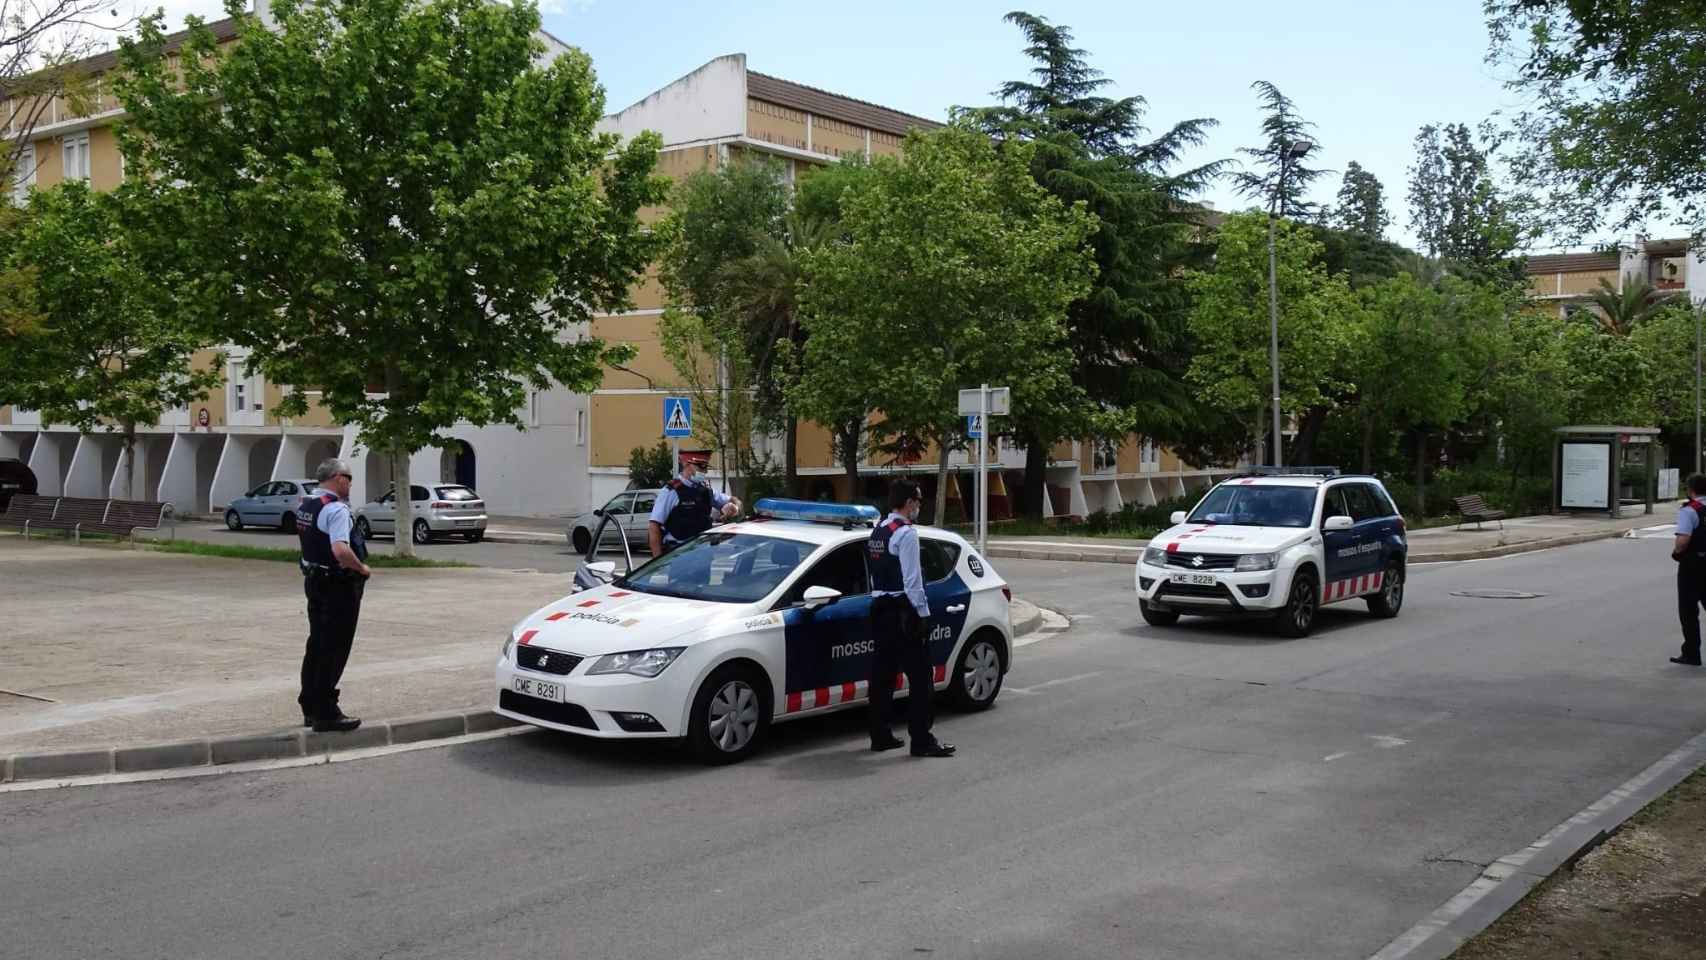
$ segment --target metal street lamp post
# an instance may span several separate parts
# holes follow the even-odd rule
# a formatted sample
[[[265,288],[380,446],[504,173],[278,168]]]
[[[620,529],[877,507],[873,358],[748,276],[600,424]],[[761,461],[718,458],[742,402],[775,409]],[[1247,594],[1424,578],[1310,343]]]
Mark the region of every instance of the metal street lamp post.
[[[1285,145],[1281,152],[1278,178],[1270,205],[1267,242],[1269,266],[1270,348],[1272,424],[1273,434],[1272,463],[1275,468],[1283,467],[1282,416],[1281,410],[1278,329],[1277,269],[1275,242],[1275,217],[1285,211],[1278,209],[1283,196],[1285,176],[1290,163],[1305,156],[1313,145],[1306,141],[1294,141]]]
[[[1695,307],[1696,333],[1696,410],[1694,440],[1694,474],[1702,473],[1702,375],[1702,324],[1706,317],[1706,301]]]

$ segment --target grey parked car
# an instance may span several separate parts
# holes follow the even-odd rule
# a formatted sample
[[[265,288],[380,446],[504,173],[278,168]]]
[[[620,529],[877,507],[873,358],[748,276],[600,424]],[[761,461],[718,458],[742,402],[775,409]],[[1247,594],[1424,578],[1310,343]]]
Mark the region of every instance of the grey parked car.
[[[442,483],[429,485],[411,484],[412,534],[413,542],[425,544],[438,535],[462,535],[472,542],[482,541],[487,524],[485,504],[471,488],[456,484]],[[354,511],[355,522],[365,538],[379,533],[395,535],[396,513],[395,490],[391,490],[377,501],[367,503]]]
[[[646,547],[648,543],[648,520],[661,488],[655,489],[623,491],[602,506],[575,518],[570,524],[566,533],[567,540],[578,554],[585,555],[592,544],[592,536],[607,516],[613,523],[605,525],[601,538],[601,546],[616,546],[615,538],[618,527],[623,532],[629,544]]]
[[[286,479],[263,483],[231,502],[224,515],[225,524],[231,531],[241,530],[246,525],[275,527],[289,533],[296,531],[295,511],[302,498],[317,488],[317,481],[309,479]]]

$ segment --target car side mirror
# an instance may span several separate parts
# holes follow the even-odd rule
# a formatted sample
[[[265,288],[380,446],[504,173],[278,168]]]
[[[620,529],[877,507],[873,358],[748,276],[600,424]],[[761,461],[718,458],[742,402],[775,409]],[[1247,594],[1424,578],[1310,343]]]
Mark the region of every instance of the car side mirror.
[[[592,515],[602,517],[604,514],[604,509],[601,507],[596,508],[592,511]]]
[[[1187,515],[1185,511],[1175,511],[1171,514],[1170,523],[1174,525],[1182,524],[1186,521]]]
[[[1327,532],[1341,531],[1351,529],[1354,525],[1354,520],[1348,516],[1340,515],[1328,518],[1323,522],[1322,529]]]
[[[802,596],[804,609],[813,610],[834,602],[842,596],[841,592],[834,589],[818,585],[807,587]]]
[[[615,561],[598,561],[587,564],[586,569],[590,572],[600,577],[608,580],[614,577],[616,568]]]

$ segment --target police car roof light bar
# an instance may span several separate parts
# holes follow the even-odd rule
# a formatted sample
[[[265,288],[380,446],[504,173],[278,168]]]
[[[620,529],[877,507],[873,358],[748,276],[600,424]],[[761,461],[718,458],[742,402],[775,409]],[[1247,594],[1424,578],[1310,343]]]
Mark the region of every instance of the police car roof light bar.
[[[754,515],[777,520],[789,520],[838,524],[849,530],[853,525],[872,526],[882,517],[876,508],[866,505],[829,503],[780,498],[762,498],[753,505],[752,511]]]

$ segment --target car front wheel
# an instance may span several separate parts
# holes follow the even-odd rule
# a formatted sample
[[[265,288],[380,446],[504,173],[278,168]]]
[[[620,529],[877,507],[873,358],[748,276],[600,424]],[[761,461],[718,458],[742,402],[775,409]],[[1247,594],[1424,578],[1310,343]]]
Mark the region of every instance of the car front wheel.
[[[1318,591],[1314,574],[1308,570],[1300,570],[1294,575],[1286,604],[1276,617],[1275,626],[1280,635],[1293,638],[1307,637],[1310,633],[1318,606]]]
[[[1177,623],[1180,617],[1179,613],[1175,611],[1162,610],[1152,606],[1146,601],[1140,600],[1140,612],[1145,622],[1153,626],[1171,626]]]
[[[243,527],[243,523],[238,513],[233,509],[226,512],[224,516],[224,522],[228,529],[232,531],[240,531]]]
[[[578,526],[573,532],[571,538],[572,545],[577,555],[585,556],[591,545],[591,532],[584,528]]]
[[[732,664],[713,672],[701,686],[695,697],[690,718],[688,743],[702,762],[719,765],[737,762],[751,755],[762,741],[768,725],[769,713],[765,684],[753,668]]]
[[[354,525],[364,540],[371,539],[372,535],[372,531],[369,521],[364,517],[357,517]]]

